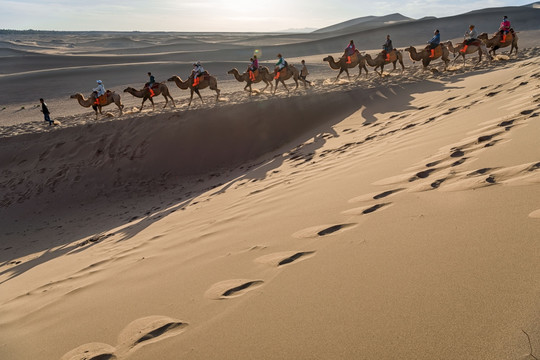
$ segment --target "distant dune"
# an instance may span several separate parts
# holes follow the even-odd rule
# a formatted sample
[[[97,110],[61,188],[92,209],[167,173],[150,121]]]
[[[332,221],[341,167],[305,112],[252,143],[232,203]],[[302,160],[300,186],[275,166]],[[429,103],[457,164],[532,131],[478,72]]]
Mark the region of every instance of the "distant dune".
[[[384,16],[370,16],[362,17],[350,20],[337,24],[319,29],[313,32],[314,33],[344,32],[357,31],[361,29],[364,30],[368,30],[374,28],[383,26],[391,23],[409,21],[414,20],[397,13]]]

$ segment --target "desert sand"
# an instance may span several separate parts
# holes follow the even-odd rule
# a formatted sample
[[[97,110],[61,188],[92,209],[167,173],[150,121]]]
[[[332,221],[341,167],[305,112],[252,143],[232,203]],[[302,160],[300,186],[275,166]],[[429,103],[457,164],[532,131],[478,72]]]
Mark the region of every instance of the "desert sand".
[[[471,13],[462,16],[303,34],[71,34],[67,33],[2,35],[0,85],[14,89],[0,97],[0,193],[0,359],[532,359],[540,357],[540,147],[540,54],[538,9],[518,7]],[[326,55],[338,56],[350,37],[359,40],[361,51],[376,55],[386,33],[392,33],[395,47],[422,46],[434,25],[448,31],[442,39],[457,42],[472,18],[486,30],[502,12],[521,22],[519,54],[508,55],[508,48],[499,49],[495,58],[476,63],[474,54],[450,64],[446,72],[440,59],[425,70],[405,54],[405,71],[386,66],[382,78],[369,68],[368,76],[335,79],[337,73],[321,60]],[[285,91],[247,94],[227,71],[234,67],[244,70],[253,48],[262,48],[264,66],[271,65],[277,50],[296,66],[305,58],[314,86]],[[150,70],[159,82],[176,73],[185,78],[195,58],[219,79],[220,101],[208,89],[188,108],[189,93],[167,82],[177,106],[163,108],[164,98],[157,98],[155,110],[123,91],[127,86],[142,87]],[[123,97],[124,115],[111,105],[96,119],[92,110],[79,106],[69,95],[79,91],[87,96],[97,77]],[[43,96],[60,126],[45,126],[37,105]]]

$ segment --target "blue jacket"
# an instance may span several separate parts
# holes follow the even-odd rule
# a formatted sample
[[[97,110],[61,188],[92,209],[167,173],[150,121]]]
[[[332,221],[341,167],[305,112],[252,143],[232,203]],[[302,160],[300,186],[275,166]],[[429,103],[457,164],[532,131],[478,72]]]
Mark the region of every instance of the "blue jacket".
[[[431,44],[435,45],[439,45],[440,43],[440,33],[436,34],[435,35],[429,42]]]

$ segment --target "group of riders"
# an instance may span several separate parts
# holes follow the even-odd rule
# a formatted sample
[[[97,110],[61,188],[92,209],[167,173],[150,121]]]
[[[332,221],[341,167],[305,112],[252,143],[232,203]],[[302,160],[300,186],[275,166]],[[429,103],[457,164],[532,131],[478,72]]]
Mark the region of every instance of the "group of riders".
[[[475,25],[471,24],[468,29],[464,36],[463,48],[459,51],[462,53],[466,53],[468,47],[472,44],[479,41],[478,36],[477,30],[475,29]],[[501,38],[501,43],[505,43],[507,38],[508,33],[511,31],[511,25],[509,20],[507,16],[504,16],[502,21],[499,27],[499,31]],[[440,44],[440,34],[439,30],[436,30],[432,39],[428,43],[427,47],[431,52],[430,58],[435,58],[435,50]]]
[[[474,25],[471,24],[464,36],[463,48],[459,52],[466,53],[468,46],[478,41],[478,34]],[[194,87],[199,85],[201,77],[207,73],[202,66],[200,61],[194,63],[191,75]],[[435,58],[435,50],[440,44],[440,31],[436,29],[433,37],[428,42],[426,49],[431,51],[430,58]],[[510,22],[507,16],[504,16],[499,28],[499,32],[501,37],[501,43],[505,43],[508,34],[511,30]],[[259,69],[259,64],[257,56],[255,55],[250,59],[250,63],[247,69],[249,75],[250,81],[256,82],[256,74]],[[390,54],[394,50],[390,35],[387,35],[385,43],[382,46],[382,54],[386,61],[390,61]],[[106,91],[102,81],[97,79],[98,86],[92,90],[96,97],[95,105],[98,105],[105,95]],[[275,74],[274,79],[279,79],[281,71],[289,65],[280,53],[277,56],[278,60],[275,66]],[[356,47],[352,39],[345,49],[344,55],[347,59],[348,64],[352,63],[351,58],[356,53]],[[153,75],[148,71],[149,80],[144,86],[150,91],[150,97],[154,96],[153,86],[157,84]],[[306,79],[308,72],[304,60],[301,60],[302,68],[300,72],[300,78],[310,84]]]

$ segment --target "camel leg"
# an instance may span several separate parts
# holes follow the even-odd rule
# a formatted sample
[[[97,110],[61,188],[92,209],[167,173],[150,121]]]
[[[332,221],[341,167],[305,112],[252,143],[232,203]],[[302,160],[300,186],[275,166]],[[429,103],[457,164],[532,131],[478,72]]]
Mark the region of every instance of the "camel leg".
[[[262,92],[264,92],[267,88],[269,85],[269,84],[265,79],[264,81],[266,85],[261,91]]]
[[[216,101],[217,103],[220,95],[220,91],[216,86],[216,88],[212,90],[216,91],[217,95],[216,96]]]
[[[141,112],[143,108],[144,104],[146,100],[146,96],[145,98],[144,96],[141,104],[141,109],[140,107],[139,112]]]
[[[189,89],[191,90],[191,94],[189,104],[188,102],[188,107],[190,106],[193,98],[194,91],[193,89]]]
[[[173,108],[174,107],[176,107],[174,100],[170,94],[168,94],[168,95],[171,100]]]
[[[163,93],[162,92],[162,96],[165,98],[166,102],[163,108],[166,108],[167,104],[168,104],[168,100],[167,96]]]
[[[296,87],[295,90],[297,90],[299,86],[298,81],[298,79],[294,79],[295,83],[296,83]],[[305,86],[305,83],[304,84]]]
[[[366,65],[363,65],[363,67],[365,71],[366,75],[366,80],[368,76],[368,71]]]
[[[346,70],[341,68],[334,82],[337,82],[339,78],[339,77],[343,71],[344,71]],[[348,75],[348,72],[347,73]]]
[[[273,94],[274,94],[276,93],[279,82],[280,81],[276,79],[275,82]]]
[[[200,93],[200,90],[197,88],[195,88],[194,91],[199,97],[202,103],[204,103],[204,102]]]
[[[281,82],[289,94],[289,90],[288,87],[286,85],[283,80],[279,81]]]
[[[399,60],[401,67],[402,65],[402,74],[403,72],[405,67],[404,66],[403,60],[401,59]]]

